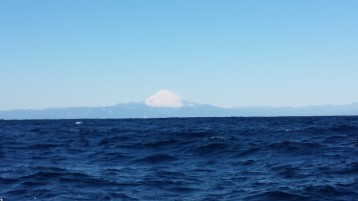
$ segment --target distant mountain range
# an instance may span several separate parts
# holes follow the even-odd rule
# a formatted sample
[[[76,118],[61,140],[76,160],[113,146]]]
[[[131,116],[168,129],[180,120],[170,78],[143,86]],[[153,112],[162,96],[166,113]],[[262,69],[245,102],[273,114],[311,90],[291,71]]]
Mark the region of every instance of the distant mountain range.
[[[161,90],[143,102],[139,103],[126,103],[105,107],[83,107],[61,108],[54,108],[38,110],[22,110],[0,111],[0,119],[76,119],[115,118],[155,118],[178,117],[222,117],[241,116],[245,117],[260,116],[320,116],[343,115],[358,115],[358,103],[337,106],[335,105],[311,106],[305,107],[249,107],[227,108],[222,108],[210,105],[199,104],[187,101],[184,100],[175,94],[167,90]]]

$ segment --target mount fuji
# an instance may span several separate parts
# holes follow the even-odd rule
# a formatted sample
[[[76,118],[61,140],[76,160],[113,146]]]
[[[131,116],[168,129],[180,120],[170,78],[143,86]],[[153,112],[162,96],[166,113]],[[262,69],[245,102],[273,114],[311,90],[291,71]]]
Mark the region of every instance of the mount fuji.
[[[203,105],[185,100],[171,91],[164,89],[162,89],[146,99],[145,101],[136,103],[121,103],[113,106],[101,107],[81,107],[59,108],[53,108],[38,110],[22,110],[0,111],[0,119],[92,119],[99,118],[103,119],[108,118],[154,118],[177,117],[199,117],[222,116],[226,116],[226,109],[208,105]]]
[[[168,90],[167,90],[164,89],[159,91],[150,97],[145,100],[145,104],[148,106],[153,107],[161,107],[178,108],[183,107],[183,99],[174,93]]]
[[[250,107],[228,108],[223,108],[210,105],[196,103],[188,101],[168,90],[163,89],[157,92],[142,102],[136,103],[121,103],[113,106],[101,107],[82,107],[60,108],[54,108],[39,110],[22,110],[0,111],[0,119],[97,119],[120,118],[156,118],[179,117],[219,117],[242,116],[317,116],[346,115],[358,115],[358,103],[337,106],[331,105],[317,106],[301,107],[297,108],[289,107]]]

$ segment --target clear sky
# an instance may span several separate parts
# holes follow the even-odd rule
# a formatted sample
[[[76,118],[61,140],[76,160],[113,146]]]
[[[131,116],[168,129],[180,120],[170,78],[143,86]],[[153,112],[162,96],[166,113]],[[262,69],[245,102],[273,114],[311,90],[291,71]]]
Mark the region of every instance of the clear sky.
[[[299,106],[325,104],[346,104],[358,101],[358,0],[352,0],[171,0],[62,0],[58,1],[38,0],[0,0],[0,110],[78,106],[108,106],[120,103],[142,101],[160,89],[168,89],[191,101],[226,107],[235,106]]]

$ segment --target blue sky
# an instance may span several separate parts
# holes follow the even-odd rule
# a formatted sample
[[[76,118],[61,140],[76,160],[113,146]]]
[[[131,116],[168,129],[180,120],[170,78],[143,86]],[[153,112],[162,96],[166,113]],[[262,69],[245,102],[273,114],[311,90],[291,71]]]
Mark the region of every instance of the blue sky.
[[[112,105],[122,102],[134,102],[141,101],[160,89],[168,89],[191,101],[226,107],[235,106],[298,106],[328,104],[343,104],[358,102],[358,1],[354,0],[255,0],[240,1],[236,0],[150,0],[105,1],[75,0],[48,1],[44,0],[1,0],[0,5],[0,110],[77,106],[102,106]]]

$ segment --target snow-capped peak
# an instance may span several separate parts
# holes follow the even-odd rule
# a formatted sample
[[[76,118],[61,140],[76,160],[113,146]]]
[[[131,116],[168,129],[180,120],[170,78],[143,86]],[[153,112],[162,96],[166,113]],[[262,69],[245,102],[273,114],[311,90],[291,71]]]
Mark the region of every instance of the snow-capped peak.
[[[168,90],[163,89],[161,90],[160,90],[145,100],[145,104],[152,107],[165,107],[178,108],[183,106],[183,99],[174,93]]]

